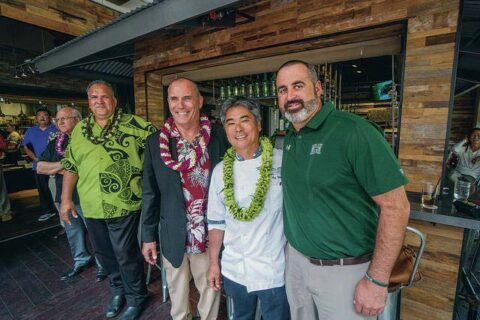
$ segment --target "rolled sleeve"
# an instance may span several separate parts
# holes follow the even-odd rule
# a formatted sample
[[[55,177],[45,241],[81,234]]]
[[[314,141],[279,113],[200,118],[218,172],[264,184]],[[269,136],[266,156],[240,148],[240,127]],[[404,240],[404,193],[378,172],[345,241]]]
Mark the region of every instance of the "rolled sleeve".
[[[78,174],[78,169],[74,158],[72,153],[71,146],[71,142],[67,147],[66,149],[64,158],[61,161],[61,163],[64,169],[68,171],[73,173]]]
[[[212,176],[210,185],[208,202],[207,217],[208,230],[216,229],[224,231],[226,226],[225,221],[227,210],[223,198],[222,194],[223,188],[223,183],[222,170],[223,166],[221,162],[220,164],[215,167]]]

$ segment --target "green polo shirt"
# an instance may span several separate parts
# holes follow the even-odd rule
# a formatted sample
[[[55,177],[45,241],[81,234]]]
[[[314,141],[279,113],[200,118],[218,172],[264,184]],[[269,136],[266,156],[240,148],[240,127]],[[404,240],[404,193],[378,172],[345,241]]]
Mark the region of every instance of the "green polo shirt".
[[[284,225],[286,237],[291,245],[306,256],[324,259],[334,259],[351,256],[358,256],[373,252],[379,211],[371,197],[382,194],[403,185],[408,182],[395,156],[378,127],[356,115],[335,110],[331,103],[326,103],[314,117],[298,133],[291,125],[285,138],[282,168],[282,175],[284,199]]]
[[[100,144],[95,144],[88,140],[82,132],[87,119],[83,119],[73,130],[70,143],[61,162],[65,169],[78,174],[77,188],[80,198],[80,203],[84,216],[88,218],[103,219],[114,218],[124,216],[141,209],[141,197],[143,154],[146,137],[157,130],[150,123],[137,116],[123,114],[120,121],[119,126],[111,138]],[[99,136],[102,130],[92,119],[92,131],[95,136]]]

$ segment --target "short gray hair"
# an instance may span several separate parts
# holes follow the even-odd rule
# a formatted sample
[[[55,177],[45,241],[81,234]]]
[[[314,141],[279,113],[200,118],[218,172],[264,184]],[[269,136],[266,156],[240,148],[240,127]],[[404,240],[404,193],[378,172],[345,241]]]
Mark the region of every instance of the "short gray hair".
[[[282,68],[297,64],[299,64],[303,65],[307,68],[309,75],[310,78],[314,84],[318,81],[318,77],[317,72],[314,65],[301,60],[291,60],[284,63],[278,68],[277,73],[278,75],[278,73]]]
[[[261,114],[260,105],[254,100],[249,98],[241,97],[230,97],[222,103],[220,117],[222,124],[225,124],[225,120],[226,114],[229,109],[233,107],[241,106],[247,108],[254,116],[257,122],[261,122]]]
[[[88,96],[89,91],[92,86],[97,85],[103,85],[107,86],[110,90],[112,94],[113,97],[115,97],[115,92],[112,85],[110,83],[100,79],[99,80],[95,80],[89,83],[86,90],[87,96]]]
[[[79,110],[73,107],[67,106],[62,106],[57,112],[64,109],[68,109],[73,110],[73,116],[79,120],[83,119],[82,118],[82,116]]]

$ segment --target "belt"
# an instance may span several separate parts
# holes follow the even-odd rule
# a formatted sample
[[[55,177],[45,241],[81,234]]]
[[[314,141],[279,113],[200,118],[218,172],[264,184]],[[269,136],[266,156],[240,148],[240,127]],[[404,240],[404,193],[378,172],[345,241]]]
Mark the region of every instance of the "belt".
[[[356,257],[350,257],[339,259],[326,260],[324,259],[319,259],[308,257],[309,260],[312,264],[320,266],[333,266],[338,265],[342,266],[347,265],[356,265],[365,263],[371,260],[373,253],[369,253],[364,255]]]

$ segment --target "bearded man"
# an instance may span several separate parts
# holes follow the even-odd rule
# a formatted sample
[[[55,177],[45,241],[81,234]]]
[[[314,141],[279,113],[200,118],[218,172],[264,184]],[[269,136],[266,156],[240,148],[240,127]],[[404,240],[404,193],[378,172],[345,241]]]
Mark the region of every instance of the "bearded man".
[[[284,203],[284,227],[287,241],[286,289],[293,319],[307,319],[350,320],[376,316],[384,310],[390,274],[402,245],[409,216],[409,205],[403,185],[408,182],[392,150],[377,127],[358,116],[336,110],[331,102],[322,105],[322,87],[313,66],[301,61],[288,61],[277,70],[276,84],[280,110],[291,123],[285,136],[282,169]]]

